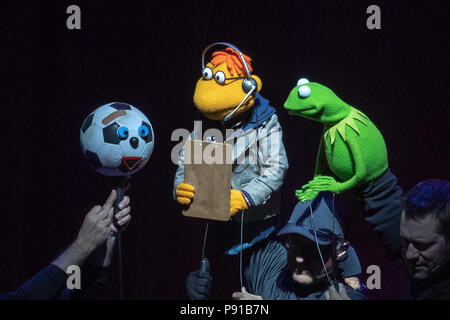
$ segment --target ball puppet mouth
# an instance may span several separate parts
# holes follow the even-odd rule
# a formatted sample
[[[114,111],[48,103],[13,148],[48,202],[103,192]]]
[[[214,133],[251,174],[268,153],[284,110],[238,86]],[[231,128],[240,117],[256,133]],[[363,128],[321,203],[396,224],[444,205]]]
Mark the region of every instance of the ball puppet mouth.
[[[142,159],[142,157],[132,156],[134,157],[123,157],[121,158],[122,162],[124,165],[128,170],[129,171],[131,171],[138,166]]]

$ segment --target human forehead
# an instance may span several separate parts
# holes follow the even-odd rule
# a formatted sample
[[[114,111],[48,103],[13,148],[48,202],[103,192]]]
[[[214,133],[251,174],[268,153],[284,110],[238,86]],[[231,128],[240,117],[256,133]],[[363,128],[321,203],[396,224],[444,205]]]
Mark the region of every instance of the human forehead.
[[[437,228],[439,223],[438,219],[433,214],[427,215],[423,217],[419,217],[414,219],[410,218],[407,218],[405,212],[402,212],[401,220],[400,225],[400,236],[405,239],[419,241],[432,241],[438,239],[443,236],[437,232]]]

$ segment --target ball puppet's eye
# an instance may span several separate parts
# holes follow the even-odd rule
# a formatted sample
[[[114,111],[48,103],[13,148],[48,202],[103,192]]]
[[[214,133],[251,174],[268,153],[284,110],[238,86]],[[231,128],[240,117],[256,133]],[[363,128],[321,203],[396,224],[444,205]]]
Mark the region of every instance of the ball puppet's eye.
[[[204,80],[208,80],[212,79],[213,75],[212,69],[208,67],[207,67],[203,69],[202,74]]]
[[[301,85],[298,90],[298,93],[301,98],[306,98],[310,96],[311,92],[311,90],[309,86],[305,85]]]
[[[215,78],[216,82],[220,84],[224,84],[226,79],[224,72],[220,71],[217,71],[215,74]]]
[[[122,127],[119,128],[117,132],[118,136],[122,139],[126,139],[128,136],[129,135],[129,131],[127,127],[122,126]]]
[[[309,80],[305,78],[302,78],[298,80],[297,85],[297,86],[301,86],[310,82]]]
[[[138,131],[141,137],[145,138],[146,137],[149,135],[149,130],[147,126],[142,125],[142,126],[139,127]]]

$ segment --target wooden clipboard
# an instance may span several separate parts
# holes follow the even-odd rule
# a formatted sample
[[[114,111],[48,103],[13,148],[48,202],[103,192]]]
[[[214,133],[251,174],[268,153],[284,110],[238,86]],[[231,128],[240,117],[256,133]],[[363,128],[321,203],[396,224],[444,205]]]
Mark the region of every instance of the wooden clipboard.
[[[195,140],[188,140],[185,146],[184,156],[184,182],[195,186],[195,196],[192,202],[187,209],[182,210],[182,214],[186,216],[213,220],[226,221],[230,220],[230,199],[232,164],[232,146],[228,144]]]

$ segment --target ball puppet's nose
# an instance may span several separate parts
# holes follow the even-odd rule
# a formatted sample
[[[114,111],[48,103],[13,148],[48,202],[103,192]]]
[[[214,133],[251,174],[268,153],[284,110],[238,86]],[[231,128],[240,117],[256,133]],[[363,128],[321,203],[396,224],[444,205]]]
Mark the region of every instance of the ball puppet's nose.
[[[133,136],[130,140],[130,144],[132,147],[132,148],[136,149],[138,147],[139,143],[139,142],[138,138],[134,137]]]

